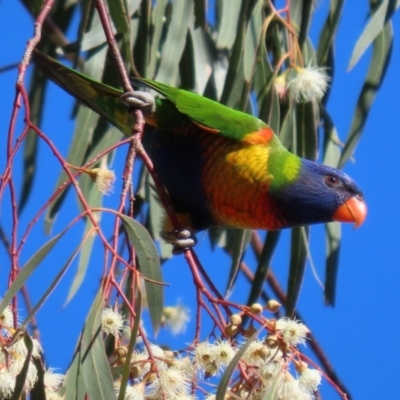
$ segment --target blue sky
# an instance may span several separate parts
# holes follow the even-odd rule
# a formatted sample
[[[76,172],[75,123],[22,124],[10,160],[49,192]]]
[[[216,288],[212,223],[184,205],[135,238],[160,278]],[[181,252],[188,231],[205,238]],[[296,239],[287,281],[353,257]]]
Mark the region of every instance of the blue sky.
[[[400,398],[400,382],[398,378],[398,361],[400,357],[399,335],[400,273],[400,253],[399,238],[400,214],[396,208],[400,201],[398,153],[399,137],[398,131],[400,50],[395,39],[392,59],[384,83],[377,97],[360,143],[355,152],[355,162],[346,164],[345,171],[355,178],[364,192],[370,213],[364,225],[355,232],[350,225],[343,226],[343,238],[336,304],[335,308],[324,308],[322,291],[308,267],[298,306],[307,324],[319,341],[340,377],[350,390],[354,399]],[[101,249],[98,243],[99,261],[91,263],[88,276],[83,286],[71,303],[63,307],[74,273],[73,268],[38,315],[39,327],[48,365],[63,371],[67,366],[88,309],[99,282],[102,266]],[[354,45],[362,30],[367,12],[365,2],[346,2],[337,40],[336,75],[328,106],[341,138],[346,137],[357,98],[367,69],[370,52],[367,52],[352,71],[346,72]],[[0,2],[0,11],[2,46],[1,66],[18,62],[22,57],[26,42],[33,33],[33,21],[18,2]],[[53,85],[46,104],[47,110],[43,128],[65,155],[73,126],[72,122],[67,122],[73,102],[69,97]],[[21,218],[21,226],[29,222],[31,216],[53,190],[58,174],[57,165],[48,149],[40,145],[40,162],[31,205]],[[167,303],[174,304],[177,299],[177,287],[182,303],[193,304],[193,292],[190,288],[191,277],[182,257],[177,257],[163,268],[164,278],[171,286],[166,289]],[[227,257],[220,251],[210,255],[207,238],[199,234],[198,255],[218,286],[223,290],[229,266]],[[69,255],[59,248],[40,269],[28,286],[33,298],[37,299]],[[0,75],[2,94],[0,101],[0,129],[5,139],[13,102],[16,71],[12,70]],[[313,227],[311,239],[314,263],[319,274],[323,277],[325,244],[322,227]],[[281,282],[285,285],[287,277],[289,231],[285,233],[272,264]],[[23,256],[25,262],[43,241],[43,224],[39,223],[26,246]],[[4,290],[10,263],[4,250],[0,247],[0,289]],[[328,6],[327,1],[318,1],[317,19],[311,30],[316,38]],[[9,198],[7,193],[1,204],[1,226],[9,227]],[[245,301],[247,294],[247,285],[243,280],[239,280],[234,299]],[[322,392],[327,400],[338,398],[325,382]],[[4,169],[5,151],[4,142],[0,149],[0,171]],[[15,166],[16,183],[21,179],[20,156]],[[55,232],[61,230],[69,219],[57,219]],[[400,15],[395,15],[393,19],[395,35],[400,26]],[[178,339],[182,344],[190,341],[190,329],[186,336]],[[79,241],[80,233],[77,238],[69,237],[71,248]],[[162,332],[160,340],[170,341],[170,336]],[[248,263],[255,267],[254,259],[247,258]],[[117,172],[121,166],[117,161],[114,166]],[[22,128],[22,120],[17,127]],[[75,202],[70,194],[69,200]]]

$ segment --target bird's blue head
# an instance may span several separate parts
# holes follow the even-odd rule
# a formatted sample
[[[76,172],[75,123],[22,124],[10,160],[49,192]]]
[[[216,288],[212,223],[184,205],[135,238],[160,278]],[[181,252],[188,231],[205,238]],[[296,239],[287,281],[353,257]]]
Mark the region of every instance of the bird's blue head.
[[[366,218],[367,209],[362,192],[356,182],[346,174],[337,169],[315,163],[305,159],[301,159],[301,166],[297,179],[275,191],[273,195],[279,205],[280,210],[284,219],[293,222],[292,226],[297,226],[335,221],[354,223],[356,227],[360,226]]]

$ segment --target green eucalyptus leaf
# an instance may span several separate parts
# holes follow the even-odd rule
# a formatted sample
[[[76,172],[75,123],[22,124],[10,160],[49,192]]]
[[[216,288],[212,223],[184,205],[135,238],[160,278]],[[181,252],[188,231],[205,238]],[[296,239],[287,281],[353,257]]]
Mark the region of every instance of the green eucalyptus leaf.
[[[227,284],[225,297],[229,297],[231,292],[238,273],[240,268],[240,264],[244,255],[244,253],[247,248],[251,235],[251,230],[246,229],[236,230],[229,230],[229,239],[227,244],[226,249],[232,256],[232,261],[228,280]]]
[[[33,345],[32,340],[28,333],[26,331],[22,337],[16,340],[23,340],[27,350],[26,358],[25,359],[21,370],[18,374],[16,378],[15,387],[12,395],[10,400],[20,400],[24,390],[29,368],[31,362],[31,358],[33,349]]]
[[[373,43],[373,52],[368,72],[357,103],[349,133],[337,168],[343,168],[348,159],[352,156],[354,150],[361,137],[370,109],[386,73],[387,66],[390,60],[393,41],[393,29],[390,21],[385,24],[383,29],[375,39]]]
[[[172,85],[176,85],[178,70],[178,66],[185,46],[188,30],[193,22],[193,0],[172,0],[172,17],[169,24],[165,41],[161,51],[161,58],[160,63],[155,80]]]
[[[218,35],[216,45],[217,49],[226,49],[230,50],[234,44],[235,38],[237,34],[240,12],[241,8],[241,0],[222,0],[221,4],[222,8],[221,17],[218,29]]]
[[[233,375],[236,370],[239,363],[244,354],[254,340],[256,340],[259,334],[259,331],[256,331],[252,336],[248,338],[246,342],[242,344],[240,348],[235,355],[232,360],[226,368],[224,373],[219,382],[217,391],[216,396],[216,400],[222,400],[226,398],[227,391],[230,382]]]
[[[338,28],[341,15],[344,3],[344,0],[331,0],[330,5],[330,11],[328,16],[326,20],[322,31],[320,35],[319,40],[317,54],[317,66],[323,66],[327,65],[327,61],[329,52],[332,47],[334,38],[336,34]]]
[[[135,220],[125,215],[117,214],[123,223],[129,238],[135,249],[140,271],[143,275],[145,279],[145,284],[147,295],[147,299],[150,316],[154,332],[157,333],[160,327],[163,309],[163,283],[159,258],[157,250],[151,237],[145,228]]]
[[[80,367],[88,399],[107,400],[116,400],[115,390],[110,367],[105,351],[103,337],[101,329],[101,318],[104,307],[104,301],[101,289],[94,301],[90,311],[83,330],[81,346],[81,362]]]
[[[325,230],[327,251],[326,258],[326,269],[325,288],[324,292],[326,304],[334,306],[335,302],[336,287],[337,277],[339,265],[339,260],[341,240],[341,224],[337,222],[333,222],[325,225]]]
[[[357,42],[355,46],[349,63],[348,70],[351,70],[371,44],[382,31],[387,20],[387,13],[390,1],[391,0],[383,0],[373,14],[371,18]]]
[[[264,285],[266,281],[272,257],[274,253],[280,237],[281,231],[269,231],[266,236],[266,237],[261,254],[258,260],[257,268],[253,279],[251,288],[248,299],[247,304],[249,306],[258,301],[261,296]]]
[[[107,0],[108,8],[109,13],[116,28],[117,32],[123,34],[129,32],[129,13],[127,4],[126,0]],[[137,6],[139,5],[140,1],[136,0]]]
[[[303,280],[307,257],[309,252],[308,243],[309,227],[295,227],[297,228],[292,228],[291,241],[290,264],[289,271],[287,295],[286,310],[286,316],[291,317],[295,310],[297,301]]]
[[[30,276],[36,269],[44,260],[53,248],[63,236],[67,232],[68,228],[63,231],[55,236],[42,246],[27,262],[21,269],[19,273],[3,297],[0,303],[0,315],[2,315],[8,305],[21,288],[27,281]]]

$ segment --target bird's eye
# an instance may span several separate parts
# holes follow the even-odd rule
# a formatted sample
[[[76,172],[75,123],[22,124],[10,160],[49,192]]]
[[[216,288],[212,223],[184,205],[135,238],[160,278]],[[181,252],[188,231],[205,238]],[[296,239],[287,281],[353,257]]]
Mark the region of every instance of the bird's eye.
[[[341,185],[341,180],[337,177],[332,175],[329,175],[325,176],[325,181],[328,186],[333,187],[337,187]]]
[[[363,201],[364,199],[364,197],[362,193],[359,193],[354,196],[358,199],[356,200]]]

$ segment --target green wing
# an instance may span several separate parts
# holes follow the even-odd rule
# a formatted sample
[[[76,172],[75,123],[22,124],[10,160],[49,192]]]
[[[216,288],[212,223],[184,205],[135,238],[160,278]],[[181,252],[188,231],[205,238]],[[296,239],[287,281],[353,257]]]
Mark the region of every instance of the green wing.
[[[197,94],[173,87],[147,79],[137,79],[162,95],[175,105],[178,111],[214,134],[219,134],[235,140],[244,140],[249,135],[262,138],[262,133],[270,129],[264,122],[250,115],[227,107]],[[81,101],[94,111],[105,118],[127,136],[131,136],[132,119],[129,115],[127,108],[119,99],[122,91],[94,80],[60,63],[47,55],[35,50],[34,55],[35,62],[44,75],[70,94]]]
[[[234,110],[221,104],[199,95],[185,90],[179,89],[157,82],[147,79],[138,79],[142,82],[164,96],[174,104],[180,112],[186,115],[196,123],[217,131],[224,136],[237,140],[242,140],[246,135],[258,132],[269,127],[264,122],[250,115],[240,111]]]
[[[126,106],[121,102],[119,98],[123,92],[122,91],[94,80],[60,63],[54,59],[34,49],[34,61],[43,74],[50,79],[64,90],[81,101],[94,111],[102,116],[127,136],[131,136],[132,126],[132,118],[130,117]]]

